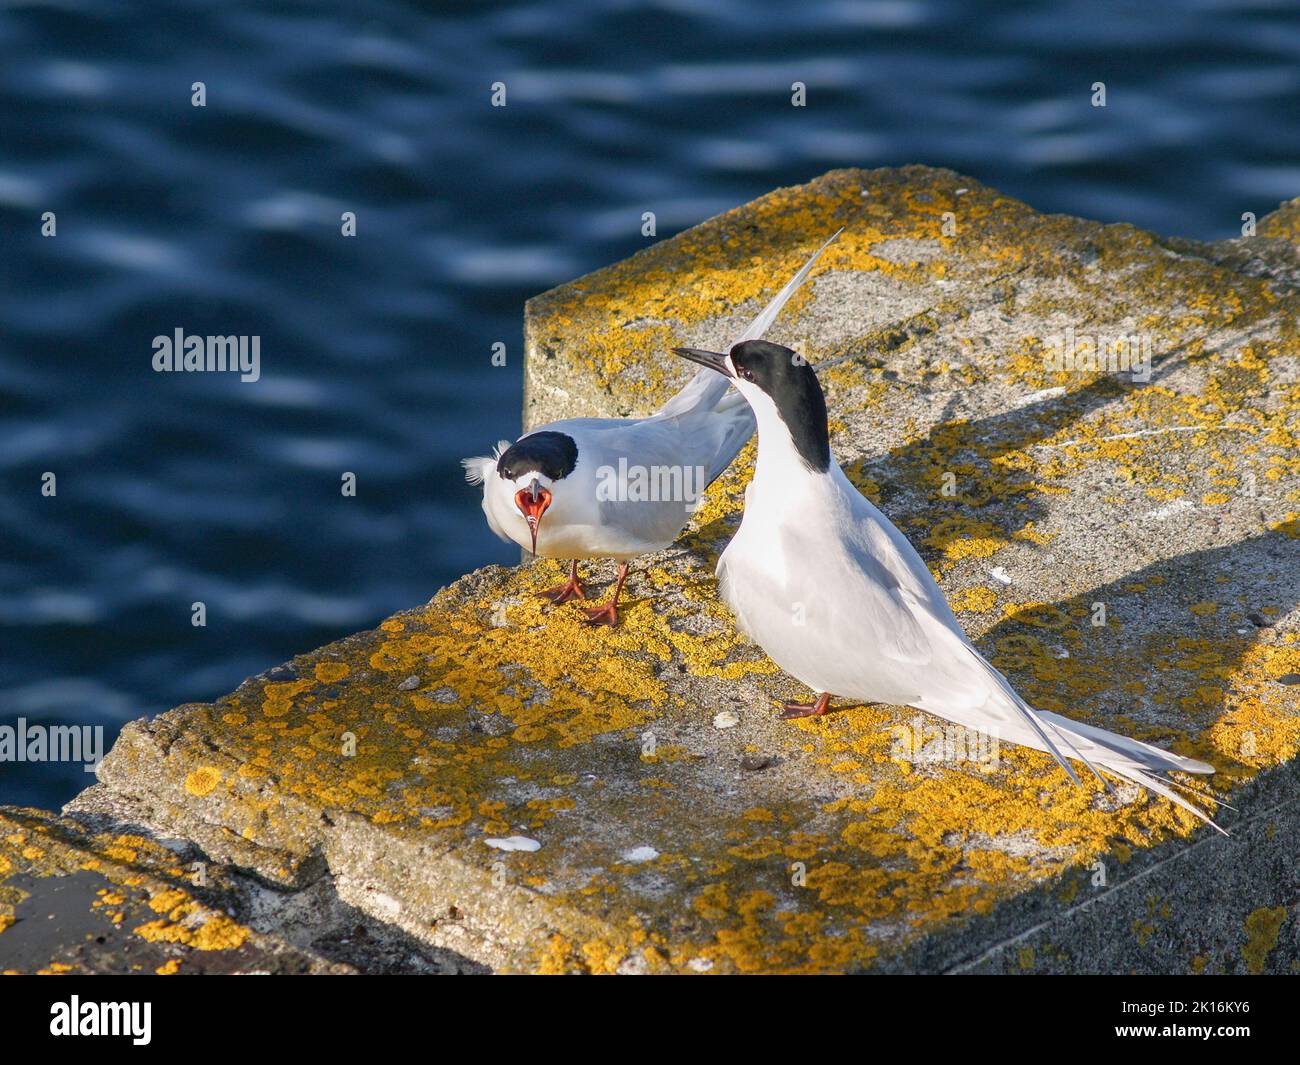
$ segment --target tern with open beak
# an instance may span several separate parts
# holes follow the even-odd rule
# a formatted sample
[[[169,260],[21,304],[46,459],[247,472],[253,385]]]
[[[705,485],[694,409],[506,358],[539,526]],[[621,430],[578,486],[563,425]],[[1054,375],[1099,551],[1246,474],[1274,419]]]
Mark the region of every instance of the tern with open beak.
[[[755,412],[759,439],[758,455],[740,527],[716,565],[721,596],[734,613],[738,626],[764,648],[774,662],[818,695],[813,703],[785,703],[782,718],[823,715],[833,695],[861,702],[912,706],[991,737],[1050,752],[1077,784],[1069,759],[1080,762],[1100,777],[1094,765],[1151,789],[1209,822],[1209,818],[1173,791],[1164,772],[1213,773],[1210,765],[1052,713],[1032,709],[969,641],[923,560],[902,533],[852,485],[831,454],[825,399],[813,368],[796,352],[764,340],[739,343],[724,354],[683,347],[674,351],[730,380]]]
[[[702,369],[654,415],[638,419],[585,418],[556,421],[526,434],[512,444],[501,440],[493,455],[463,459],[468,482],[483,485],[483,509],[493,533],[541,557],[572,560],[568,582],[539,594],[558,604],[585,596],[578,573],[578,559],[611,557],[618,561],[617,582],[610,602],[586,611],[589,623],[616,625],[618,600],[626,577],[628,559],[670,546],[687,523],[705,488],[724,472],[754,432],[755,420],[748,404],[718,374]],[[738,342],[760,338],[808,276],[819,256],[839,235],[838,231],[818,249],[745,330]]]

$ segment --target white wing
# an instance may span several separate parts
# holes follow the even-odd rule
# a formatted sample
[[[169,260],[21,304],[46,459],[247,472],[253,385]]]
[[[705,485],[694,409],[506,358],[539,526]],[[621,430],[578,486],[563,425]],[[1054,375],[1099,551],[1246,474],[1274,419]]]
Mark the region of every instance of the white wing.
[[[820,247],[733,343],[735,344],[750,340],[761,339],[778,316],[785,305],[804,282],[819,257],[845,230],[842,226]]]
[[[654,551],[669,545],[686,525],[705,488],[716,474],[714,467],[730,429],[729,419],[713,412],[701,411],[674,418],[654,418],[639,420],[585,419],[554,423],[554,428],[573,437],[578,444],[578,465],[571,477],[575,483],[566,491],[595,501],[593,520],[602,527],[617,530],[625,553]],[[636,477],[658,498],[636,498]],[[629,478],[610,480],[622,470],[628,471]],[[608,486],[614,485],[620,490],[612,493]]]

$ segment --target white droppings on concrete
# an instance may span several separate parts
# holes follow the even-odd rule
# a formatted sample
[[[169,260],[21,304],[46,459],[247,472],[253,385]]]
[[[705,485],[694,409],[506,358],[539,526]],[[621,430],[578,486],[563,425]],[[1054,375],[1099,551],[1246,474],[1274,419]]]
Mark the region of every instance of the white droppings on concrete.
[[[1190,509],[1194,509],[1194,504],[1187,499],[1176,499],[1149,513],[1147,517],[1159,521],[1164,521],[1171,517]]]
[[[739,716],[730,710],[720,712],[713,717],[713,727],[719,730],[723,730],[735,727],[739,724]]]
[[[655,849],[647,845],[642,845],[627,851],[623,853],[622,858],[626,861],[637,863],[651,861],[659,857],[659,852]]]
[[[1012,584],[1012,579],[1003,566],[992,567],[988,572],[990,576],[1001,584],[1008,586]]]
[[[1033,403],[1060,397],[1066,393],[1066,388],[1062,386],[1044,389],[1022,396],[1012,400],[1012,406],[1017,409]]]
[[[504,851],[515,851],[534,852],[540,849],[541,844],[537,841],[528,837],[518,836],[512,836],[503,838],[487,838],[483,841],[487,846]]]
[[[391,896],[380,892],[371,892],[368,897],[369,901],[378,909],[391,917],[397,917],[401,912],[401,903]]]

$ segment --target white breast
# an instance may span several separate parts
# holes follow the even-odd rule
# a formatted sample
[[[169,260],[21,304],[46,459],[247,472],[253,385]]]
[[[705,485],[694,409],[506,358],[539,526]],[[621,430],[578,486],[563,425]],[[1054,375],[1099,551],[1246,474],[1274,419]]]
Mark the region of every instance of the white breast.
[[[783,670],[814,691],[871,702],[912,705],[923,696],[932,651],[932,621],[906,582],[907,575],[893,572],[900,560],[870,556],[850,531],[873,516],[855,506],[856,491],[846,495],[838,477],[804,471],[787,471],[782,479],[755,477],[740,530],[719,561],[720,593],[735,614],[739,627],[753,638]]]

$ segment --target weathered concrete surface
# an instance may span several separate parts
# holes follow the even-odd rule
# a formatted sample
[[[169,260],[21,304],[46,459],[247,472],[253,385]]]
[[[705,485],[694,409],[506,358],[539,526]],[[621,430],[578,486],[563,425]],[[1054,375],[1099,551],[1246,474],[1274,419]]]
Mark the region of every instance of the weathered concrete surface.
[[[1032,702],[1206,759],[1219,770],[1204,786],[1231,802],[1224,841],[1166,802],[1129,788],[1074,787],[1044,754],[1002,747],[996,764],[906,757],[897,739],[934,721],[897,707],[853,707],[819,721],[777,722],[772,701],[804,693],[735,632],[712,579],[713,563],[737,523],[753,447],[713,491],[684,540],[633,570],[623,626],[613,632],[581,626],[577,607],[545,608],[529,593],[557,580],[558,564],[486,569],[445,588],[428,604],[247,682],[216,705],[190,705],[126,729],[93,787],[66,811],[96,831],[183,838],[215,866],[288,906],[321,891],[436,956],[508,971],[1290,971],[1297,966],[1300,526],[1296,204],[1260,221],[1260,236],[1208,246],[1036,211],[957,174],[916,168],[834,172],[808,186],[779,191],[529,303],[526,419],[652,410],[690,371],[666,353],[673,344],[722,345],[830,230],[848,227],[770,337],[803,347],[826,384],[837,454],[851,476],[920,547],[971,633]],[[1148,334],[1157,360],[1150,383],[1043,370],[1043,340],[1066,330],[1102,337]],[[484,841],[517,835],[538,841],[537,851],[499,851]],[[714,728],[724,710],[739,724]]]
[[[240,870],[211,861],[194,843],[132,828],[122,821],[123,803],[115,803],[114,816],[104,821],[87,811],[87,802],[75,820],[32,809],[0,808],[0,972],[11,974],[113,973],[134,974],[343,974],[373,971],[423,973],[482,971],[484,967],[418,942],[340,901],[330,877],[320,876],[306,889],[290,893],[269,888]]]

